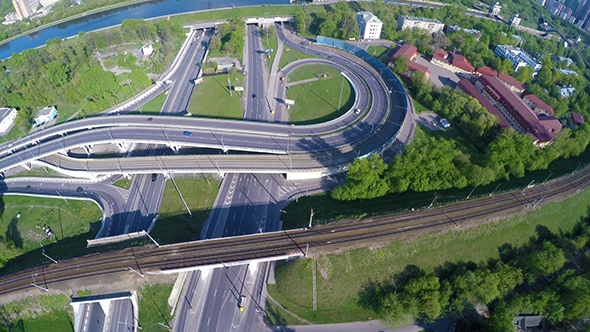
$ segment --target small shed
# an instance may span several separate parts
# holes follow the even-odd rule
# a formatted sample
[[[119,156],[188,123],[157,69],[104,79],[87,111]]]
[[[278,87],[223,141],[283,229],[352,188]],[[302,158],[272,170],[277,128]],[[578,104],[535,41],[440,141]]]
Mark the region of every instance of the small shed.
[[[572,111],[571,114],[572,121],[577,125],[581,125],[581,124],[585,123],[585,121],[584,117],[580,114]]]

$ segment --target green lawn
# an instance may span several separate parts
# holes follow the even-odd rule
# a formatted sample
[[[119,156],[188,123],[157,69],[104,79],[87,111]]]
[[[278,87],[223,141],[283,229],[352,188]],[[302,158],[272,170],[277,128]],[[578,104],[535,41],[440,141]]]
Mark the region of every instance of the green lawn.
[[[114,185],[125,189],[129,189],[131,184],[131,182],[130,180],[126,178],[121,178],[123,179],[118,180],[112,184],[114,184]]]
[[[235,17],[265,17],[263,16],[273,17],[279,15],[294,15],[299,12],[303,11],[303,6],[279,5],[264,5],[260,6],[242,7],[222,10],[204,11],[195,13],[178,15],[170,17],[170,20],[178,22],[182,24],[192,23],[200,21],[206,21],[224,19]],[[315,12],[319,11],[321,8],[316,9],[315,6],[309,6],[309,10]]]
[[[56,260],[83,254],[86,246],[86,239],[94,238],[100,227],[100,221],[102,213],[96,204],[90,201],[55,199],[21,196],[1,196],[1,202],[3,210],[0,219],[0,234],[5,240],[13,243],[16,250],[15,254],[21,256],[8,262],[2,270],[1,275],[27,267],[36,265],[48,261],[40,253],[40,243],[44,244],[46,253]],[[45,238],[43,229],[36,226],[50,226],[58,242],[55,242],[55,238],[49,239]]]
[[[418,114],[422,112],[432,112],[432,111],[417,100],[413,98],[412,99],[415,111]]]
[[[283,49],[282,55],[279,64],[279,70],[283,68],[288,64],[294,61],[302,59],[311,58],[317,58],[319,57],[312,56],[292,49],[288,47],[284,46]]]
[[[371,55],[377,58],[381,61],[385,63],[388,61],[387,54],[389,48],[379,45],[373,45],[375,46],[370,46],[367,48],[367,52]]]
[[[141,288],[139,293],[139,318],[138,316],[139,325],[142,329],[141,331],[155,332],[160,331],[164,332],[169,331],[165,326],[170,326],[171,317],[167,302],[172,290],[173,285],[167,285],[158,284],[154,285],[147,285]]]
[[[176,243],[199,239],[202,226],[207,219],[210,209],[214,202],[218,192],[219,180],[209,177],[205,178],[201,175],[194,175],[175,179],[179,189],[193,214],[192,218],[189,217],[181,200],[179,195],[171,181],[167,180],[165,189],[159,212],[160,216],[151,234],[160,244],[169,243]]]
[[[164,93],[162,93],[141,107],[143,114],[150,115],[158,115],[168,95]],[[134,111],[133,114],[139,114],[139,111]]]
[[[451,232],[438,236],[424,236],[411,240],[397,241],[378,249],[360,249],[340,254],[317,256],[317,272],[316,276],[318,311],[312,312],[312,261],[308,259],[301,259],[288,263],[277,264],[276,273],[276,285],[269,285],[269,293],[287,308],[296,314],[315,323],[332,323],[365,320],[376,316],[372,312],[359,308],[357,304],[359,292],[370,281],[385,281],[394,274],[403,270],[407,265],[412,264],[431,272],[436,268],[448,262],[455,263],[460,261],[480,263],[490,259],[499,257],[499,248],[506,244],[518,247],[526,243],[530,237],[537,236],[536,227],[541,225],[546,227],[554,233],[571,231],[579,220],[588,216],[588,206],[590,202],[590,190],[559,203],[555,203],[538,210],[516,218],[459,232]]]
[[[244,96],[244,92],[239,92],[233,91],[231,97],[227,80],[228,74],[219,74],[217,75],[203,77],[203,82],[195,87],[194,91],[189,104],[187,112],[191,112],[193,116],[199,116],[223,118],[233,118],[242,119],[244,110],[241,100]],[[243,86],[244,76],[239,72],[230,75],[232,90],[237,86]]]
[[[33,332],[39,331],[48,332],[65,332],[74,331],[73,325],[73,314],[72,309],[69,305],[70,301],[69,297],[65,295],[54,295],[52,296],[37,296],[29,297],[12,302],[4,306],[0,307],[0,315],[8,318],[8,321],[2,321],[7,325],[3,325],[5,329],[0,329],[4,331]]]
[[[296,101],[289,111],[289,120],[294,123],[301,124],[322,123],[337,117],[343,114],[351,108],[354,102],[354,93],[350,84],[340,73],[334,77],[306,83],[290,86],[286,94],[286,98]],[[341,87],[342,89],[342,98],[340,99]],[[340,102],[340,109],[338,107]]]
[[[303,325],[305,324],[295,317],[284,310],[273,302],[267,299],[265,303],[265,318],[264,316],[265,323],[271,326],[280,326],[299,325]]]
[[[265,55],[265,63],[268,73],[270,73],[271,68],[277,52],[278,44],[276,32],[274,27],[269,29],[265,28],[265,29],[261,28],[259,29],[262,45],[264,49],[269,48],[273,49],[273,52]]]
[[[329,78],[340,77],[340,71],[333,67],[327,65],[321,64],[310,64],[308,65],[300,66],[294,70],[288,75],[287,80],[289,82],[296,82],[308,79],[315,78],[322,78],[324,74]]]
[[[84,114],[79,106],[73,105],[61,104],[57,104],[56,108],[58,112],[57,117],[57,123],[65,122],[71,118],[73,119],[77,119],[79,117],[83,117],[83,113]]]

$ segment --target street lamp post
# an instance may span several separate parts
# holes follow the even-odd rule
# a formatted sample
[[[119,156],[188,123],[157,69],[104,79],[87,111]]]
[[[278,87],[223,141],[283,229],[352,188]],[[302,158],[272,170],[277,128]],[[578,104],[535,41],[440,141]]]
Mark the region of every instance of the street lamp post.
[[[229,67],[227,70],[228,77],[228,81],[227,79],[229,86],[230,97],[233,97],[232,93],[231,80],[230,81]]]
[[[138,102],[136,98],[133,90],[130,84],[132,83],[130,82],[132,82],[130,78],[128,78],[126,82],[129,86],[133,96],[135,102],[140,112],[140,114],[143,114]]]

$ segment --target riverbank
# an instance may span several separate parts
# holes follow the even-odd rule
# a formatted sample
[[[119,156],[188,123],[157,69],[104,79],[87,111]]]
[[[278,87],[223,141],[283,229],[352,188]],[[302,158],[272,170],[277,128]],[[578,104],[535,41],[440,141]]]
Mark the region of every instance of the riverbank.
[[[12,41],[17,39],[28,35],[54,26],[62,23],[66,23],[70,21],[90,15],[99,13],[128,6],[135,4],[143,3],[153,1],[151,0],[133,0],[126,2],[112,5],[100,8],[98,8],[62,19],[49,23],[47,23],[35,28],[6,39],[1,41],[0,42],[0,46],[4,45]]]

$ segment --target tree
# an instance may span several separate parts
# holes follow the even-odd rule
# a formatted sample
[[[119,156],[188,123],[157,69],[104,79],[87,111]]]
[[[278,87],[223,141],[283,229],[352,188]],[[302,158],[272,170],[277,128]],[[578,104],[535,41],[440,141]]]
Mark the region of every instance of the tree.
[[[535,252],[529,257],[526,260],[528,261],[527,265],[532,272],[537,275],[548,275],[555,272],[560,269],[564,265],[567,260],[564,251],[561,249],[556,247],[552,243],[548,241],[544,241],[542,245],[542,249]]]
[[[507,58],[506,58],[502,60],[501,65],[498,69],[500,72],[505,73],[513,73],[513,64],[511,60]]]
[[[151,84],[151,80],[145,72],[145,71],[139,68],[136,68],[132,70],[132,71],[129,75],[129,79],[131,80],[131,84],[134,90],[137,91],[141,91],[148,88]]]
[[[67,83],[69,76],[69,71],[67,67],[61,62],[57,60],[49,62],[45,65],[45,73],[50,81],[59,87]]]
[[[306,20],[305,15],[304,13],[300,11],[295,16],[294,23],[295,27],[300,34],[306,30]]]
[[[355,159],[350,165],[348,173],[348,177],[345,185],[337,188],[332,191],[332,197],[339,200],[371,199],[385,195],[389,189],[387,183],[382,176],[387,167],[379,155],[374,154],[369,157],[362,159]]]
[[[532,79],[532,75],[534,72],[533,68],[529,66],[524,66],[526,67],[521,67],[516,71],[515,75],[514,75],[517,80],[522,83],[527,83]]]
[[[394,72],[399,75],[408,71],[409,59],[405,56],[400,56],[395,60],[394,65]]]

